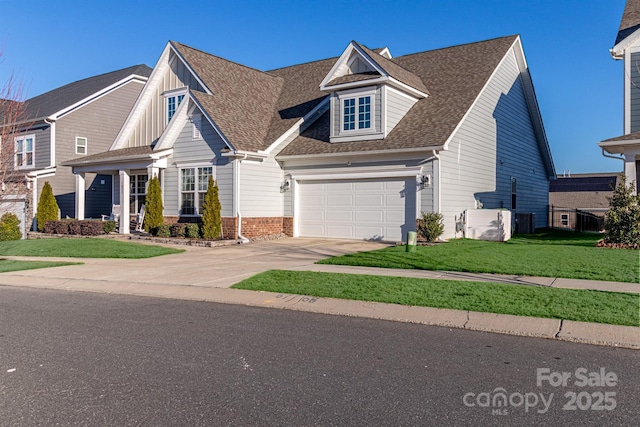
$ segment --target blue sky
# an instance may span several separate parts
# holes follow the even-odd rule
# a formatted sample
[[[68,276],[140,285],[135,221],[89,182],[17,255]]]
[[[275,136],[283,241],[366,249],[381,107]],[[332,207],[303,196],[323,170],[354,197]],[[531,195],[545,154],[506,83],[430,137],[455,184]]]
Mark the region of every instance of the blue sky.
[[[76,80],[142,63],[153,67],[168,40],[174,40],[255,68],[266,70],[339,55],[352,39],[372,48],[388,46],[394,56],[514,34],[521,34],[557,172],[597,172],[622,170],[622,162],[602,157],[597,141],[622,134],[622,64],[611,59],[608,51],[613,45],[624,6],[624,0],[520,0],[360,1],[193,1],[184,3],[173,1],[33,1],[0,0],[0,11],[5,18],[0,25],[0,47],[4,50],[0,67],[0,86],[12,72],[22,78],[31,97]]]

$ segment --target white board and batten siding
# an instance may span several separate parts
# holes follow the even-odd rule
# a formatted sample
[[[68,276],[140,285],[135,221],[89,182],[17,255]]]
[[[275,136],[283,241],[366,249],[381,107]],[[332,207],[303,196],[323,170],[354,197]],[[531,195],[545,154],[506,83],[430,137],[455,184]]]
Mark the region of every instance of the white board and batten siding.
[[[212,166],[214,178],[219,189],[219,197],[222,209],[221,216],[232,216],[233,202],[233,190],[232,186],[233,176],[232,164],[229,159],[220,155],[220,151],[226,146],[218,134],[208,122],[202,119],[201,138],[193,139],[193,124],[187,122],[181,131],[173,146],[173,154],[164,173],[164,201],[165,209],[164,214],[168,216],[180,216],[180,167],[197,167]]]
[[[517,178],[517,212],[531,212],[536,214],[536,227],[546,227],[548,191],[548,178],[527,105],[515,53],[511,49],[460,127],[452,137],[447,150],[441,152],[441,198],[445,227],[444,238],[455,238],[455,217],[467,209],[477,208],[476,199],[486,208],[511,208],[511,178]]]

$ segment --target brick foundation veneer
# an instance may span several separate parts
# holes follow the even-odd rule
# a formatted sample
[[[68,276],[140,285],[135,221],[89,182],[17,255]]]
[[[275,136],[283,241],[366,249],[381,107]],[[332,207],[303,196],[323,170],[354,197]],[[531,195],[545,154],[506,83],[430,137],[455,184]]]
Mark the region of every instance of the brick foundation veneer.
[[[283,233],[291,237],[293,236],[293,217],[251,217],[249,218],[242,218],[242,235],[248,238],[253,238],[261,236],[275,235]],[[221,217],[223,233],[224,237],[234,239],[238,237],[238,221],[236,217]],[[166,224],[197,222],[201,222],[200,217],[188,217],[166,216],[164,218]]]

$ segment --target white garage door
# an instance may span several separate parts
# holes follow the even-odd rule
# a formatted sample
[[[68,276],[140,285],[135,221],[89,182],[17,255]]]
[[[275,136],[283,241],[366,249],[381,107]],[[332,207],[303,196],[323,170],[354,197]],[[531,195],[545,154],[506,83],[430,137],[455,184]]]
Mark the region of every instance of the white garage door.
[[[415,231],[416,207],[416,189],[415,178],[390,179],[299,181],[299,235],[307,237],[347,238],[390,241],[404,241],[407,231]]]

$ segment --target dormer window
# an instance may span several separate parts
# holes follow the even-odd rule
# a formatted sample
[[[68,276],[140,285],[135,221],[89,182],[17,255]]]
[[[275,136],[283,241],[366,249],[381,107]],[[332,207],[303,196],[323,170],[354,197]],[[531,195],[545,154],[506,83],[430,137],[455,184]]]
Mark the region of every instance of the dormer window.
[[[364,96],[362,97],[343,99],[343,131],[347,131],[359,129],[367,129],[371,128],[371,96]],[[358,113],[356,118],[356,103]]]
[[[165,98],[166,112],[166,123],[169,123],[185,96],[186,92],[186,88],[179,88],[181,89],[169,91],[162,94]]]

